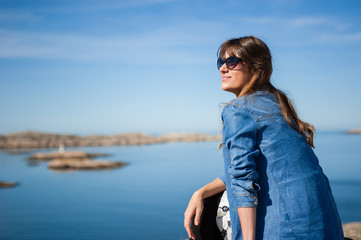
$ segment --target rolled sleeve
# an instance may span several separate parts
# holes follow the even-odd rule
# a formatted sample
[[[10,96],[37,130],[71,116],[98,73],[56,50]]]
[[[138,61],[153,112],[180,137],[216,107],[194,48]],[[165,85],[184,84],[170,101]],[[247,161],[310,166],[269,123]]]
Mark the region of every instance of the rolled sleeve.
[[[245,110],[239,107],[232,105],[227,105],[222,112],[223,128],[223,147],[229,151],[230,161],[228,169],[230,180],[230,186],[233,197],[235,201],[236,207],[252,207],[256,206],[258,202],[257,197],[257,192],[261,189],[257,182],[259,176],[256,170],[256,159],[259,155],[259,150],[257,146],[257,137],[258,125],[250,114]]]
[[[222,176],[218,176],[218,180],[219,178],[224,184],[225,186],[226,184],[226,182],[225,177],[226,179],[225,174],[220,175]]]

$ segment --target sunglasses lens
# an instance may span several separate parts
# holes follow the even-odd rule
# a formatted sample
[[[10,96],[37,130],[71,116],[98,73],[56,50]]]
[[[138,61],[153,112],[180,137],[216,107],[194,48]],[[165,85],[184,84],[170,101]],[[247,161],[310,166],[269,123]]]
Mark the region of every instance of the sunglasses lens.
[[[217,63],[217,69],[219,69],[225,62],[220,58],[218,58]]]
[[[238,63],[238,58],[236,57],[230,57],[226,60],[226,64],[229,69],[231,69],[235,68]]]
[[[234,56],[232,56],[230,57],[225,60],[221,59],[223,58],[218,58],[217,61],[217,69],[220,69],[225,62],[227,67],[229,69],[234,69],[237,65],[240,60],[242,63],[242,59],[239,58]]]

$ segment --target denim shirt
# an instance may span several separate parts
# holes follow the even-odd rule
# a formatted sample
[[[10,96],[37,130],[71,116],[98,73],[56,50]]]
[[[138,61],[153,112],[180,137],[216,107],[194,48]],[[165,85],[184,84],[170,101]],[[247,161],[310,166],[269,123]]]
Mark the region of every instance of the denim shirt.
[[[237,208],[244,207],[257,207],[256,232],[256,239],[285,239],[289,240],[304,239],[311,239],[316,240],[320,239],[335,240],[343,239],[342,227],[327,177],[325,176],[317,158],[312,149],[301,134],[289,126],[284,118],[280,107],[273,94],[266,91],[259,91],[250,95],[244,96],[233,100],[225,106],[222,112],[223,130],[223,151],[225,174],[219,177],[226,185],[229,203],[233,236],[232,240],[242,239],[241,228]]]

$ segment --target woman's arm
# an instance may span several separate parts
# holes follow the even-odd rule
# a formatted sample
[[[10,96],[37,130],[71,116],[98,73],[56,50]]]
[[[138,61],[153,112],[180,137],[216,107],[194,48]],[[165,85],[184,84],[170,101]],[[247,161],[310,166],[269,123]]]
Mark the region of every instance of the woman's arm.
[[[255,239],[256,219],[256,207],[247,207],[243,208],[237,208],[241,225],[243,239],[246,240],[253,240]]]
[[[260,189],[258,182],[259,175],[256,169],[256,160],[260,153],[257,143],[258,124],[248,111],[240,107],[233,105],[227,105],[222,112],[223,128],[223,147],[229,151],[229,155],[230,167],[229,172],[231,179],[230,185],[228,190],[232,193],[234,205],[237,209],[240,220],[243,239],[248,240],[255,240],[256,222],[256,207],[258,202],[257,197],[257,193]]]
[[[195,239],[195,237],[190,227],[191,220],[194,215],[195,215],[195,225],[199,225],[200,219],[203,209],[203,199],[212,196],[225,190],[226,188],[224,184],[221,180],[217,178],[215,180],[196,191],[193,195],[184,214],[184,226],[189,236],[189,238]]]

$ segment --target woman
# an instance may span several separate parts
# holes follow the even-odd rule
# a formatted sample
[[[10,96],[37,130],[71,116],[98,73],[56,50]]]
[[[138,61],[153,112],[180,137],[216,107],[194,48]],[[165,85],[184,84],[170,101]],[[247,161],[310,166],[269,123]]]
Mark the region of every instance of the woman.
[[[194,224],[198,226],[203,208],[203,199],[226,190],[229,202],[232,230],[232,240],[245,239],[311,239],[315,240],[322,239],[343,239],[342,227],[327,178],[324,174],[312,149],[313,143],[314,126],[299,119],[290,101],[284,93],[273,86],[270,81],[272,67],[270,51],[264,42],[253,36],[229,40],[223,43],[218,52],[218,60],[217,65],[222,77],[222,90],[234,93],[237,98],[226,104],[222,111],[223,131],[223,143],[222,143],[225,171],[224,175],[196,191],[193,195],[185,212],[184,224],[190,238],[195,238],[190,226],[191,219],[195,215]]]

